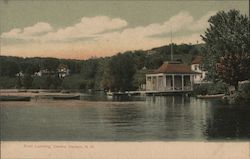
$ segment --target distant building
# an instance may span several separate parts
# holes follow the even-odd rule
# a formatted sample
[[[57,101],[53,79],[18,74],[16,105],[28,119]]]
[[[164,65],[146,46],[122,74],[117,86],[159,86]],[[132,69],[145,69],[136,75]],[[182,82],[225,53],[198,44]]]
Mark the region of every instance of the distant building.
[[[155,50],[149,50],[147,51],[146,51],[148,55],[151,55],[157,53],[157,51]]]
[[[21,71],[15,75],[17,76],[15,77],[23,77],[24,75],[25,74]]]
[[[51,71],[50,71],[47,69],[42,69],[39,71],[34,73],[34,76],[38,76],[39,77],[51,74],[55,73]]]
[[[70,70],[67,65],[61,64],[60,64],[57,69],[59,77],[62,78],[66,77],[66,76],[70,75]]]
[[[197,73],[191,70],[190,66],[189,66],[178,61],[172,61],[170,62],[166,62],[162,64],[159,68],[151,73],[147,74],[146,75],[146,91],[149,92],[163,92],[161,93],[168,92],[188,92],[193,90],[194,78],[194,77]]]
[[[194,75],[194,83],[198,83],[196,84],[200,83],[205,82],[205,79],[207,72],[203,70],[201,66],[202,62],[202,58],[201,56],[197,56],[192,62],[191,66],[191,70],[199,74]]]

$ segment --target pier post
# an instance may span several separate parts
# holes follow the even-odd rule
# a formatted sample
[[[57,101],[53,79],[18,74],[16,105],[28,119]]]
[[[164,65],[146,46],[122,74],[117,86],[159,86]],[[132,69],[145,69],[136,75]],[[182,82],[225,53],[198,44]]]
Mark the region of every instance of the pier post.
[[[174,79],[174,75],[173,73],[172,78],[173,87],[172,89],[174,92],[175,88],[175,83]]]
[[[182,76],[182,92],[184,89],[184,75],[180,75]]]

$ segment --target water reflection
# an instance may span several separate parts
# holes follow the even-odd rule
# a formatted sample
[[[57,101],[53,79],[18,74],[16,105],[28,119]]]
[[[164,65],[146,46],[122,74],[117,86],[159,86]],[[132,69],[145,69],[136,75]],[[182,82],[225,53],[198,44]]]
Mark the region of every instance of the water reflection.
[[[237,139],[250,139],[250,106],[235,106],[223,105],[216,101],[211,101],[201,100],[186,96],[142,97],[139,101],[131,97],[129,101],[113,101],[106,100],[102,95],[89,95],[88,100],[74,101],[53,101],[45,100],[26,102],[2,102],[1,110],[1,140],[59,140],[104,141],[156,141],[197,140],[201,141],[223,139],[228,139],[232,140]]]
[[[227,139],[236,139],[241,140],[250,138],[250,111],[249,106],[239,105],[225,106],[221,106],[215,105],[211,110],[211,114],[209,118],[207,118],[206,130],[206,134],[209,140],[214,140],[218,139],[222,140]]]

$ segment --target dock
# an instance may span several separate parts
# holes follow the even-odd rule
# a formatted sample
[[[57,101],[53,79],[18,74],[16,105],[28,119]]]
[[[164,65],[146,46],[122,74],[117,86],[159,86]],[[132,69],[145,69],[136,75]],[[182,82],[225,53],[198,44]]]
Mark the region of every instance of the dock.
[[[176,95],[189,95],[191,91],[170,91],[166,92],[162,91],[163,92],[157,91],[127,91],[123,92],[107,92],[107,96],[161,96]]]

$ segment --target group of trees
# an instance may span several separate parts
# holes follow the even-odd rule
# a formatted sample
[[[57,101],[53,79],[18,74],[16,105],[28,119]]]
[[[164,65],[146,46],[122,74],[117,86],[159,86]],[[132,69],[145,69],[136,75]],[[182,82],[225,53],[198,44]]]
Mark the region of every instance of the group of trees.
[[[204,67],[208,72],[209,78],[215,81],[221,80],[227,83],[227,84],[235,86],[236,89],[238,89],[238,82],[241,81],[246,80],[250,78],[250,43],[249,24],[250,26],[249,18],[245,15],[240,14],[239,10],[231,10],[227,12],[221,11],[216,14],[209,19],[210,26],[202,37],[205,42],[204,52]]]
[[[157,68],[165,61],[170,60],[170,45],[152,49],[154,53],[148,53],[148,51],[139,50],[135,51],[128,51],[123,53],[119,53],[111,57],[99,58],[91,58],[87,60],[67,60],[52,58],[24,58],[0,56],[1,65],[0,66],[0,71],[1,77],[5,77],[16,78],[15,88],[54,88],[89,89],[100,89],[122,91],[138,89],[141,85],[145,83],[145,75],[148,70]],[[201,45],[182,44],[180,45],[174,45],[175,53],[175,57],[182,60],[187,63],[190,63],[193,57],[200,53]],[[60,64],[66,64],[70,70],[71,75],[62,79],[58,78],[55,74],[50,74],[40,77],[31,76],[36,72],[42,69],[46,69],[55,72]],[[21,71],[24,73],[24,77],[16,77],[16,74]],[[0,86],[4,88],[4,85]]]

